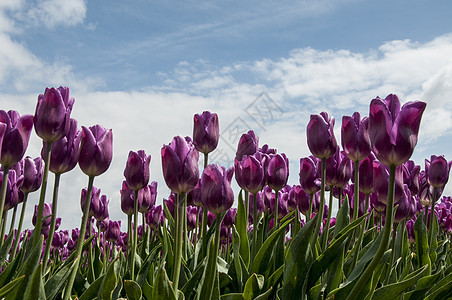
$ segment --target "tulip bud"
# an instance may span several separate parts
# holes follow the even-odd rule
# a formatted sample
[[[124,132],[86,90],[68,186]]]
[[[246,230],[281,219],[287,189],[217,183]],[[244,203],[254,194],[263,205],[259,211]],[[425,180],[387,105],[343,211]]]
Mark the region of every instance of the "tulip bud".
[[[276,154],[270,155],[270,158],[266,165],[267,184],[274,190],[279,190],[286,186],[289,174],[289,163],[288,159],[284,153],[280,154]]]
[[[256,157],[251,155],[243,156],[239,162],[236,158],[234,162],[235,170],[235,177],[237,182],[241,188],[253,194],[255,194],[263,188],[264,182],[264,167],[260,161]]]
[[[202,153],[209,153],[216,149],[219,139],[219,126],[218,117],[216,113],[212,113],[208,111],[204,111],[201,115],[197,114],[194,116],[193,139],[193,143],[197,150]]]
[[[33,115],[24,115],[20,117],[18,112],[11,110],[7,112],[0,110],[0,124],[3,123],[7,126],[1,125],[0,128],[0,134],[3,138],[0,144],[1,148],[0,163],[4,166],[11,166],[17,163],[21,160],[27,149],[33,125]]]
[[[349,159],[353,161],[361,161],[369,155],[370,151],[370,139],[368,129],[368,118],[366,117],[361,120],[359,112],[355,112],[352,117],[348,116],[344,116],[342,119],[341,137],[341,141],[344,151]]]
[[[258,145],[259,139],[256,135],[255,137],[254,131],[251,130],[247,132],[248,133],[242,135],[239,141],[236,154],[236,158],[237,160],[241,160],[244,155],[254,155],[258,150]]]
[[[124,176],[129,187],[130,188],[135,191],[140,190],[148,184],[150,176],[149,166],[151,157],[146,155],[144,150],[139,150],[138,152],[130,151],[124,172]]]
[[[109,167],[112,159],[113,151],[113,138],[111,129],[106,129],[99,125],[96,125],[89,128],[82,126],[82,133],[79,160],[79,166],[84,173],[89,176],[98,176],[105,172]]]
[[[323,112],[318,115],[311,115],[310,121],[307,127],[307,140],[308,146],[312,154],[316,157],[320,159],[327,158],[331,157],[336,151],[337,143],[334,134],[333,129],[335,121],[334,117],[329,118],[327,112]]]
[[[434,187],[444,187],[446,184],[449,178],[450,169],[452,161],[448,162],[443,155],[439,156],[432,155],[430,161],[425,160],[425,169],[429,184]]]
[[[43,160],[40,156],[34,159],[28,156],[23,160],[23,170],[24,180],[21,189],[22,191],[27,193],[37,191],[41,185],[44,168]]]
[[[225,214],[231,207],[234,200],[234,195],[231,186],[231,181],[234,170],[233,166],[226,171],[224,167],[220,167],[217,165],[208,165],[204,170],[201,177],[202,199],[202,203],[207,210],[216,215]]]

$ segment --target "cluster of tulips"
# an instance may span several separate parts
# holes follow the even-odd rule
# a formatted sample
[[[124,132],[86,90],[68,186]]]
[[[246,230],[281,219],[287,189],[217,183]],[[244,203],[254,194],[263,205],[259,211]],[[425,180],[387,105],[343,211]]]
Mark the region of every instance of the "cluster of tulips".
[[[76,120],[69,118],[74,102],[67,87],[46,88],[44,95],[39,95],[35,115],[20,116],[16,111],[0,111],[1,184],[0,197],[1,232],[4,237],[0,242],[0,298],[12,299],[368,299],[447,299],[452,297],[452,198],[442,194],[448,180],[451,163],[442,156],[431,156],[423,170],[410,159],[416,145],[421,119],[427,104],[420,101],[409,102],[402,106],[396,95],[372,99],[368,116],[361,118],[359,113],[342,117],[341,148],[337,143],[333,130],[335,119],[324,112],[312,116],[307,126],[307,143],[312,156],[300,158],[299,185],[288,186],[289,158],[266,144],[259,148],[259,139],[251,130],[240,138],[233,167],[227,168],[209,163],[209,154],[217,148],[219,137],[218,115],[207,111],[194,115],[193,137],[176,137],[161,149],[163,178],[172,193],[157,206],[157,182],[150,182],[150,157],[144,150],[130,151],[125,167],[121,192],[121,209],[128,217],[127,232],[121,232],[121,222],[109,220],[109,200],[94,184],[94,178],[108,171],[112,158],[112,130],[98,125],[78,129]],[[81,190],[81,226],[71,231],[58,229],[61,222],[57,212],[60,177],[74,168],[77,164],[88,177],[88,187]],[[22,229],[28,194],[39,190],[41,194],[33,216],[34,230]],[[24,157],[33,127],[43,142],[41,157]],[[44,202],[49,171],[55,174],[52,204]],[[233,176],[242,190],[236,196],[231,186]],[[337,198],[338,212],[332,217],[333,198]],[[6,234],[8,212],[12,209],[12,221]],[[199,154],[203,154],[204,168],[200,175]],[[22,206],[17,228],[16,213],[20,202]],[[325,204],[325,191],[330,197]]]

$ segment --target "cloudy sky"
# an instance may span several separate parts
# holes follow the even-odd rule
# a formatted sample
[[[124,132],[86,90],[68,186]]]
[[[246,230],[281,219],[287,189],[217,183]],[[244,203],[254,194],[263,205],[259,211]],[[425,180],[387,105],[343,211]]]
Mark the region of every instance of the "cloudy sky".
[[[341,118],[356,111],[367,114],[370,100],[377,96],[384,97],[392,92],[398,94],[402,101],[422,100],[428,103],[421,126],[419,141],[413,159],[420,164],[432,154],[444,154],[451,160],[452,96],[452,4],[449,0],[376,1],[354,0],[246,1],[168,1],[0,0],[0,109],[16,109],[22,114],[33,114],[38,96],[48,86],[68,86],[76,100],[72,116],[83,126],[98,124],[114,130],[114,158],[109,171],[95,179],[95,183],[110,199],[110,218],[126,220],[120,209],[119,191],[123,177],[123,171],[129,150],[143,149],[152,156],[150,178],[159,182],[159,204],[169,191],[162,180],[160,149],[176,135],[192,135],[193,114],[208,110],[219,113],[221,138],[219,147],[212,155],[212,160],[223,165],[229,165],[240,134],[250,129],[256,130],[262,144],[266,143],[289,156],[291,163],[289,184],[298,183],[299,158],[309,155],[305,133],[310,114],[326,111],[336,118],[336,136],[339,141]],[[63,219],[61,228],[66,229],[80,226],[80,190],[87,185],[87,177],[77,168],[62,177],[58,213]],[[40,154],[41,141],[33,135],[27,155],[34,157]],[[50,176],[47,199],[50,203],[54,176]],[[36,192],[30,196],[29,207],[36,205],[38,196]],[[31,208],[25,226],[31,227]]]

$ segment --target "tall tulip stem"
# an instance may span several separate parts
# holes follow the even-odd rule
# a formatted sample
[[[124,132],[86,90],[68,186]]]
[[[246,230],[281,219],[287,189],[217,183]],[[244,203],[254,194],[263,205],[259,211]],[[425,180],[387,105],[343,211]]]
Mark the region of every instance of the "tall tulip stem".
[[[378,249],[372,260],[364,271],[360,277],[358,281],[354,286],[347,299],[350,300],[356,299],[375,269],[384,253],[386,251],[393,224],[393,211],[394,197],[395,177],[396,165],[390,165],[389,170],[388,197],[387,202],[385,222],[382,239]]]
[[[315,249],[315,246],[319,235],[320,229],[323,219],[324,208],[325,198],[325,179],[326,159],[322,157],[321,162],[321,189],[320,202],[319,209],[317,215],[316,226],[314,232],[312,244],[313,249]]]
[[[137,247],[137,235],[138,215],[138,190],[134,190],[134,213],[133,218],[134,222],[133,227],[133,231],[132,248],[130,254],[131,258],[130,259],[130,267],[131,273],[130,273],[132,281],[133,280],[135,280],[135,274],[134,270],[135,264],[135,255]]]
[[[183,218],[184,214],[184,205],[186,193],[182,193],[177,195],[177,199],[176,204],[177,208],[176,215],[176,221],[175,244],[174,259],[172,275],[173,287],[175,294],[177,294],[180,274],[180,270],[182,258],[183,236],[184,222]]]
[[[329,236],[330,223],[332,211],[333,201],[333,186],[330,186],[329,199],[328,212],[326,225],[325,230],[325,237],[323,245],[323,250],[326,250],[328,244]]]
[[[354,186],[354,197],[353,216],[353,221],[357,219],[358,218],[359,204],[359,161],[355,161],[354,164],[355,179]]]
[[[6,198],[7,187],[8,179],[8,175],[10,167],[8,166],[3,166],[3,174],[1,187],[0,194],[0,216],[3,216],[5,200]],[[0,227],[2,227],[4,226],[3,221],[3,217],[0,221]],[[0,247],[3,243],[3,235],[0,239]]]
[[[12,251],[11,258],[14,258],[16,253],[18,244],[20,239],[21,231],[23,223],[24,216],[26,207],[26,203],[28,198],[28,192],[25,192],[24,195],[24,199],[22,204],[21,213],[17,230],[17,234],[13,245]]]
[[[51,221],[50,225],[49,234],[47,238],[45,250],[43,258],[43,261],[42,274],[45,274],[47,266],[47,262],[50,254],[50,248],[53,240],[53,236],[55,231],[57,207],[58,197],[60,178],[61,174],[55,174],[54,186],[52,204],[52,210]]]
[[[93,185],[94,180],[95,176],[89,176],[87,192],[84,205],[84,209],[82,219],[79,236],[77,243],[75,259],[80,258],[82,254],[84,239],[86,232],[87,223],[89,214],[91,196]],[[71,296],[72,289],[76,275],[77,274],[81,259],[78,259],[69,278],[69,280],[65,290],[63,300],[70,300]],[[43,183],[44,185],[44,180]]]
[[[433,197],[431,206],[430,211],[429,230],[429,246],[432,247],[433,241],[433,226],[434,226],[433,222],[435,215],[434,209],[437,196],[438,189],[439,188],[435,187],[433,189]]]

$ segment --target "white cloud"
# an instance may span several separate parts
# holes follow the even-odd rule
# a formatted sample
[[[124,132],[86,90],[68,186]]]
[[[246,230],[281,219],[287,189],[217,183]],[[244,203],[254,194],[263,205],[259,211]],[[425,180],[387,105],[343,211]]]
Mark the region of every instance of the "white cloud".
[[[67,0],[63,1],[57,0],[39,0],[34,7],[31,7],[25,14],[25,18],[29,21],[37,25],[53,28],[58,25],[69,26],[73,26],[82,23],[86,16],[86,12],[87,10],[85,0]]]

